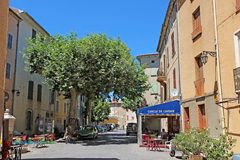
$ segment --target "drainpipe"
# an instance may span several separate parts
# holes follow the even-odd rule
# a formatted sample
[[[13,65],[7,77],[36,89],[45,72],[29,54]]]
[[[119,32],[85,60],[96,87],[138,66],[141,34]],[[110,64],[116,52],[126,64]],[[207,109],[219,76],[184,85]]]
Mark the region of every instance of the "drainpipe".
[[[177,10],[176,14],[176,18],[177,32],[177,47],[178,55],[177,53],[178,57],[178,71],[179,87],[179,95],[180,111],[181,127],[181,132],[185,131],[184,130],[183,125],[182,108],[182,104],[181,106],[182,101],[181,86],[181,81],[180,66],[180,54],[179,49],[180,51],[179,46],[179,34],[178,25],[179,27],[178,21],[179,23],[178,18],[178,5],[176,5]],[[173,2],[175,3],[174,6],[176,3],[176,1]]]
[[[16,47],[15,62],[14,73],[13,86],[13,90],[15,90],[16,75],[17,61],[18,51],[19,45],[18,47],[19,33],[19,26],[21,19],[19,22],[18,20],[17,27],[17,34]],[[14,112],[13,113],[14,107],[14,102],[15,92],[12,92],[12,114],[11,112],[12,116]]]
[[[220,65],[219,53],[218,42],[218,37],[217,33],[218,33],[217,29],[216,14],[216,4],[215,0],[213,0],[213,4],[214,20],[215,36],[215,44],[216,52],[217,64],[218,80],[219,95],[220,101],[221,103],[222,101],[222,91],[221,80]],[[225,121],[224,112],[223,105],[224,104],[220,103],[221,110],[222,122],[223,134],[225,134],[225,128],[224,130],[225,125]]]

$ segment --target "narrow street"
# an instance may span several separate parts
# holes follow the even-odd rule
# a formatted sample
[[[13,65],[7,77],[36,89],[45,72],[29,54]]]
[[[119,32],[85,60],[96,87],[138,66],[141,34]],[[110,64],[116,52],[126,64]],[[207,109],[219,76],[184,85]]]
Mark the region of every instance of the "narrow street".
[[[98,160],[96,159],[105,160],[146,160],[157,159],[166,160],[177,159],[175,158],[171,158],[168,151],[147,151],[146,148],[142,148],[138,147],[137,143],[137,139],[135,135],[126,136],[124,130],[115,130],[113,131],[99,134],[97,139],[91,140],[81,140],[76,142],[76,144],[67,144],[63,143],[49,144],[44,148],[34,148],[30,147],[31,152],[22,155],[22,159],[35,160],[55,160],[59,159],[66,160]]]

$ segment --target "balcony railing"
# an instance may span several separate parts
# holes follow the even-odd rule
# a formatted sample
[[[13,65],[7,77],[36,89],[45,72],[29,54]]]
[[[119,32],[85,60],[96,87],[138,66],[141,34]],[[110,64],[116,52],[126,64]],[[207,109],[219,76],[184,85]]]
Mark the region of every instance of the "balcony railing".
[[[196,96],[200,96],[204,95],[204,86],[205,78],[200,78],[202,79],[199,79],[194,82],[195,86]]]
[[[236,93],[240,93],[240,67],[233,69],[234,76],[235,90]]]

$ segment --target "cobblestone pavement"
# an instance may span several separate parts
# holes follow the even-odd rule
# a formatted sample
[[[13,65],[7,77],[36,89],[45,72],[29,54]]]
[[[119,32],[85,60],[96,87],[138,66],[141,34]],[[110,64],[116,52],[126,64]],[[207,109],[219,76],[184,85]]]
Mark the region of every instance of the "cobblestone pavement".
[[[115,130],[113,131],[99,134],[97,139],[91,140],[85,140],[77,141],[76,144],[69,144],[61,143],[51,144],[47,144],[47,147],[41,148],[37,148],[29,147],[31,152],[22,155],[22,159],[35,160],[94,160],[150,160],[154,159],[161,160],[170,160],[178,158],[173,158],[169,156],[169,151],[147,151],[146,148],[140,147],[137,144],[137,139],[135,135],[126,136],[124,130]]]

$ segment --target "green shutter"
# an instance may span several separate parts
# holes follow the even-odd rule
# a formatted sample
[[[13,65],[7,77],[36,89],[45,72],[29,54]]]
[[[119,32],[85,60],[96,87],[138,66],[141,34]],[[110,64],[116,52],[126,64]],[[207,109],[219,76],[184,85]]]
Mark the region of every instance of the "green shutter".
[[[151,74],[152,76],[156,76],[156,68],[151,68]]]
[[[158,93],[157,90],[157,83],[151,83],[151,94],[155,94]]]

